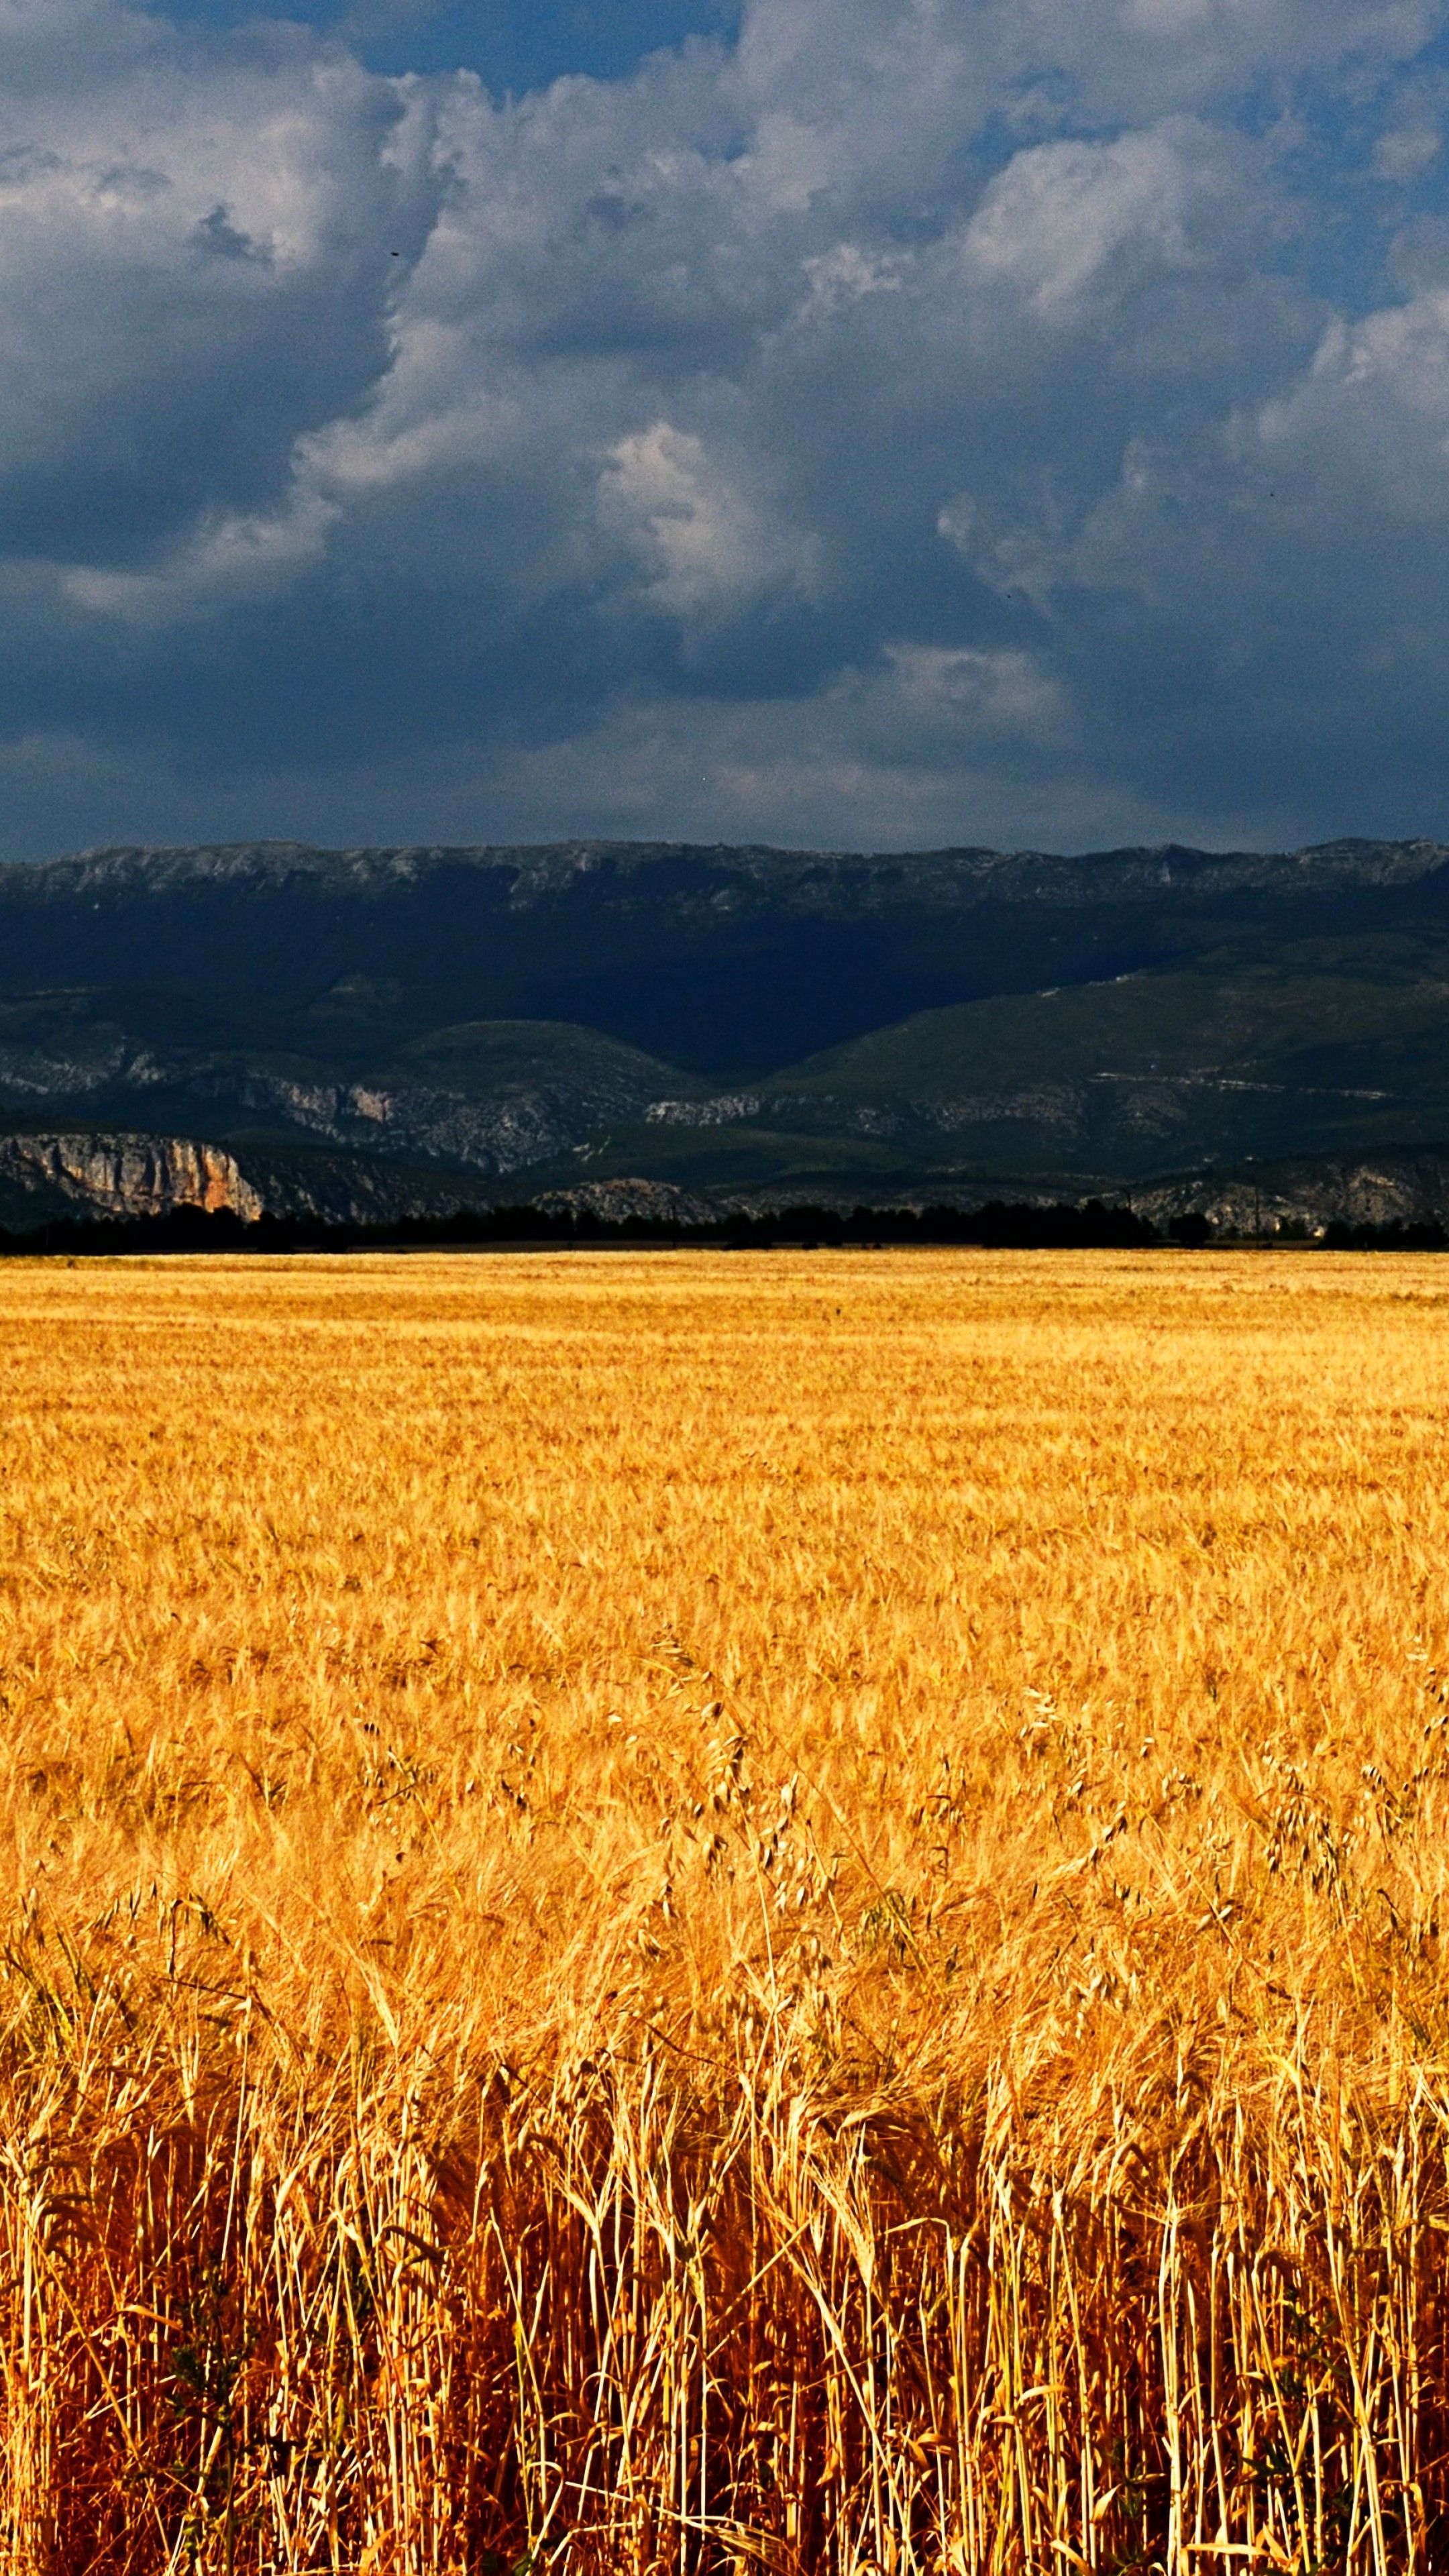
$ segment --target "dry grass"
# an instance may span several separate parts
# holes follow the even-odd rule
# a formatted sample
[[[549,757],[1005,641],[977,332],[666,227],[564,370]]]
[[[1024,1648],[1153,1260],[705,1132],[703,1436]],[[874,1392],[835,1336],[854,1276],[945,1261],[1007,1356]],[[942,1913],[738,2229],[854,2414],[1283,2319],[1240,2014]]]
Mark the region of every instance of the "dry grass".
[[[1445,1915],[1449,1635],[1449,1264],[1314,1256],[1017,1258],[949,1254],[6,1265],[0,1273],[0,1661],[5,1957],[0,1993],[1,2564],[7,2570],[708,2571],[1431,2570],[1449,2564]]]

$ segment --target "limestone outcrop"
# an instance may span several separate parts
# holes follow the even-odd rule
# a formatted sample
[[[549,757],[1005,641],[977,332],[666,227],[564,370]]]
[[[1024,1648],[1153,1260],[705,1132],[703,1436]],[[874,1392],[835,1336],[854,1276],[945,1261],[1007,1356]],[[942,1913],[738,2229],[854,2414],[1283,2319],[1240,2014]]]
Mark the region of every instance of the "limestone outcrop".
[[[1230,1171],[1179,1176],[1128,1193],[1133,1211],[1162,1229],[1184,1216],[1202,1216],[1214,1235],[1236,1240],[1320,1239],[1333,1223],[1372,1228],[1436,1225],[1449,1227],[1449,1149],[1424,1148],[1364,1155],[1330,1154],[1284,1158]]]
[[[133,1217],[169,1214],[182,1207],[229,1211],[245,1219],[256,1219],[263,1211],[263,1200],[227,1149],[187,1138],[112,1132],[21,1133],[0,1134],[0,1178],[23,1192],[73,1205],[77,1214]]]

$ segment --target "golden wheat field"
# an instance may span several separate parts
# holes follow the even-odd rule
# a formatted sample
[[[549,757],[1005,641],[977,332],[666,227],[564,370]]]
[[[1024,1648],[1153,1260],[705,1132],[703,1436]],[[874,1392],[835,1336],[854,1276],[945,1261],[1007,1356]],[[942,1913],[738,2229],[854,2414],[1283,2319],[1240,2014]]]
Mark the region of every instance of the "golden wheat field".
[[[1012,1256],[949,1253],[584,1255],[6,1264],[0,1271],[0,1681],[4,1950],[0,1987],[0,2561],[9,2576],[109,2571],[375,2571],[375,2576],[999,2576],[1250,2568],[1395,2571],[1449,2567],[1449,1697],[1449,1262],[1309,1254]]]

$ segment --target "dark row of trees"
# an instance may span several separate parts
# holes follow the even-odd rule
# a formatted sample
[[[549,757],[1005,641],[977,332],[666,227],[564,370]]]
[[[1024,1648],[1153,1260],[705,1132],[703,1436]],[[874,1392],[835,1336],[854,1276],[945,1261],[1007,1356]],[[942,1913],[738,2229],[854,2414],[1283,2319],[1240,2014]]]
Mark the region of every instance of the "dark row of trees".
[[[250,1222],[233,1214],[182,1207],[165,1216],[126,1218],[62,1218],[23,1232],[0,1232],[0,1253],[81,1255],[141,1252],[356,1250],[419,1247],[718,1246],[728,1248],[849,1245],[974,1244],[1024,1248],[1146,1245],[1158,1240],[1153,1228],[1124,1210],[1093,1200],[1083,1205],[1040,1207],[1000,1202],[970,1212],[944,1207],[915,1211],[860,1208],[849,1214],[808,1204],[759,1215],[731,1214],[702,1224],[645,1216],[612,1220],[581,1211],[555,1211],[524,1204],[374,1225],[269,1215]]]
[[[378,1225],[330,1222],[324,1218],[264,1216],[255,1221],[184,1206],[165,1216],[126,1218],[61,1218],[24,1231],[0,1231],[0,1255],[92,1256],[123,1253],[344,1251],[416,1247],[459,1248],[711,1246],[738,1249],[959,1245],[1006,1249],[1134,1249],[1169,1243],[1192,1248],[1214,1239],[1206,1218],[1192,1214],[1173,1220],[1165,1234],[1130,1209],[1094,1199],[1046,1206],[999,1200],[970,1211],[941,1205],[920,1210],[858,1208],[848,1214],[806,1203],[757,1215],[733,1214],[696,1224],[643,1216],[612,1220],[577,1211],[562,1212],[521,1205]],[[1449,1249],[1449,1235],[1440,1224],[1355,1225],[1334,1221],[1320,1240],[1330,1249],[1430,1251]]]

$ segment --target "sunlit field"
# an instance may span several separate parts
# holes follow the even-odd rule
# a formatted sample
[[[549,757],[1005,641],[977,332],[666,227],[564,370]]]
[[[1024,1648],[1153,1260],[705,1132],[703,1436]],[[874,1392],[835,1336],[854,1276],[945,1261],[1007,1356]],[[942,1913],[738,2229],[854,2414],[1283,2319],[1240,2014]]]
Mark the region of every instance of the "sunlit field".
[[[679,1254],[8,1264],[0,1268],[0,1677],[4,1946],[0,2055],[1,2565],[9,2576],[135,2570],[834,2576],[1258,2568],[1398,2571],[1449,2566],[1449,1978],[1449,1260],[1317,1255]]]

